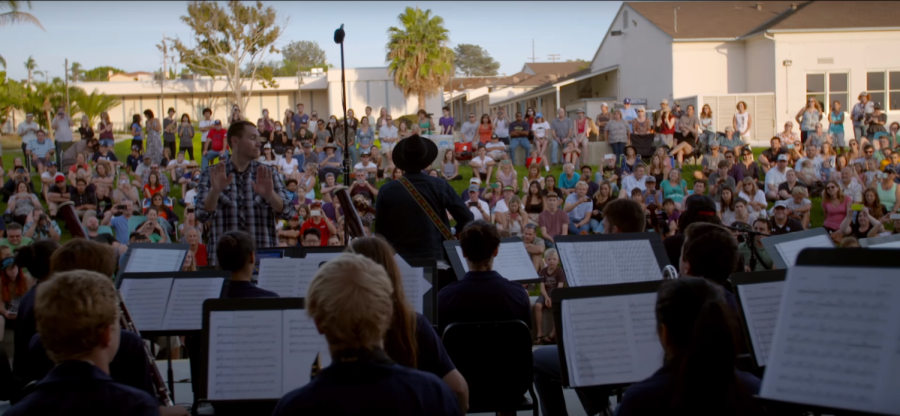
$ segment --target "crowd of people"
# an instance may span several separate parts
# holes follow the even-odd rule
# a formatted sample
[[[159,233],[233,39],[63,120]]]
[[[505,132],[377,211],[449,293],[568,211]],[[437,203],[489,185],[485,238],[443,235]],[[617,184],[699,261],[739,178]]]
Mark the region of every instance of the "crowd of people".
[[[345,245],[347,223],[358,217],[366,236],[352,240],[347,254],[322,268],[309,288],[308,312],[323,327],[337,362],[307,386],[284,397],[275,414],[289,414],[296,409],[342,409],[350,415],[369,403],[413,415],[412,403],[421,403],[429,414],[459,414],[471,402],[465,380],[444,351],[438,336],[449,323],[517,319],[535,327],[535,345],[534,377],[544,414],[564,414],[555,329],[544,333],[543,310],[553,308],[552,291],[567,284],[554,239],[566,235],[655,232],[662,238],[671,262],[689,277],[665,284],[658,293],[657,320],[671,331],[660,340],[668,356],[659,374],[629,390],[618,412],[624,415],[662,412],[668,409],[747,409],[760,381],[745,372],[723,380],[721,370],[734,367],[733,327],[718,325],[703,336],[711,344],[693,351],[694,323],[704,321],[710,301],[726,313],[736,312],[725,282],[731,272],[772,269],[772,261],[761,242],[762,238],[822,226],[840,246],[854,246],[858,239],[900,231],[899,123],[886,127],[882,109],[864,93],[851,113],[855,137],[845,141],[839,104],[826,116],[813,98],[797,116],[799,135],[790,121],[757,159],[748,143],[752,121],[745,103],[739,103],[731,126],[718,133],[709,106],[670,109],[666,99],[652,116],[626,99],[623,108],[610,112],[608,104],[594,120],[579,109],[571,120],[563,108],[549,121],[531,108],[510,119],[503,109],[457,124],[447,107],[437,123],[423,110],[415,123],[395,119],[383,108],[377,118],[369,107],[358,120],[350,109],[347,119],[306,114],[302,103],[274,121],[265,109],[255,124],[247,121],[236,105],[227,121],[212,119],[212,110],[204,109],[197,128],[202,139],[196,162],[191,118],[170,108],[162,122],[149,110],[132,118],[130,154],[121,162],[114,152],[113,126],[105,112],[95,131],[83,118],[78,140],[64,141],[74,126],[62,108],[53,123],[55,142],[28,116],[19,128],[24,156],[15,159],[2,190],[7,207],[0,244],[3,332],[8,357],[28,357],[30,339],[45,328],[69,327],[42,344],[55,362],[85,362],[16,375],[29,381],[51,376],[68,383],[80,377],[103,381],[107,394],[122,393],[123,400],[109,406],[144,406],[148,415],[160,410],[134,389],[125,392],[110,379],[140,389],[146,386],[114,371],[119,332],[107,311],[108,289],[91,272],[63,272],[84,268],[110,277],[117,265],[53,262],[51,257],[78,250],[121,260],[130,243],[188,244],[183,271],[215,265],[232,273],[229,297],[277,297],[251,283],[256,247]],[[421,316],[410,311],[392,254],[445,260],[442,241],[458,235],[469,272],[458,283],[440,284],[438,333]],[[533,306],[523,285],[512,284],[491,267],[501,237],[520,236],[541,279]],[[61,296],[94,298],[97,310],[84,310],[82,322],[61,312],[35,317],[25,309],[56,311],[69,305]],[[16,407],[50,411],[54,404],[41,399],[73,394],[48,386]],[[589,141],[607,141],[613,149],[597,167],[583,159]],[[597,395],[578,394],[589,413],[607,411],[609,390]],[[458,135],[457,147],[440,152],[427,134]],[[822,196],[823,224],[813,222],[811,198]],[[62,224],[92,243],[76,238],[59,249]],[[699,380],[670,399],[663,390],[684,380]],[[344,154],[351,159],[352,186],[342,187]],[[342,382],[362,374],[366,389],[348,391]],[[527,173],[518,178],[516,148],[525,148]],[[696,369],[683,366],[700,356],[712,357],[707,367]],[[685,164],[698,163],[690,190],[683,172]],[[57,277],[35,294],[37,284],[55,271]],[[712,403],[699,398],[705,390],[720,393]],[[67,336],[90,339],[75,349]],[[340,206],[346,190],[354,209]],[[562,165],[561,175],[548,174],[552,165]],[[450,184],[468,182],[461,195]],[[471,168],[471,177],[462,176],[465,163]],[[340,401],[349,393],[360,401]],[[41,272],[40,260],[51,267]]]

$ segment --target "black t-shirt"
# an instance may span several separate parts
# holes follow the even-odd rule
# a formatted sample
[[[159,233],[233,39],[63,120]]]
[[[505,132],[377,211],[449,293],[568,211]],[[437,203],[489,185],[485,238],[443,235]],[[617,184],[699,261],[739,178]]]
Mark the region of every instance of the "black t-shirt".
[[[791,218],[787,218],[787,219],[784,225],[779,227],[776,223],[774,217],[769,221],[771,230],[770,235],[780,235],[787,234],[793,232],[803,231],[804,229],[801,223]]]
[[[775,153],[772,148],[767,149],[760,154],[766,157],[771,164],[774,164],[777,160],[777,156],[783,154],[787,154],[787,150],[783,146]]]
[[[788,182],[784,182],[779,185],[778,190],[779,192],[783,190],[791,194],[794,188],[798,186],[802,186],[807,188],[808,190],[808,186],[803,182],[799,180],[797,180],[797,181],[793,187],[789,186]]]
[[[103,244],[112,245],[113,242],[118,241],[112,235],[103,233],[105,234],[97,234],[99,235],[92,237],[88,237],[93,241],[103,243]]]
[[[229,281],[227,298],[276,298],[280,297],[276,293],[260,288],[251,282],[243,281]]]
[[[755,163],[751,163],[749,167],[741,163],[737,164],[738,168],[742,171],[744,178],[750,177],[759,182],[760,177],[759,168],[758,164],[754,162]]]
[[[852,236],[858,239],[867,238],[869,233],[872,229],[872,225],[870,224],[869,228],[864,231],[860,231],[860,224],[855,221],[851,221],[850,225],[851,231]]]
[[[108,151],[106,155],[103,155],[99,152],[95,152],[91,158],[94,163],[98,162],[98,160],[105,160],[109,161],[118,162],[118,158],[112,151]]]

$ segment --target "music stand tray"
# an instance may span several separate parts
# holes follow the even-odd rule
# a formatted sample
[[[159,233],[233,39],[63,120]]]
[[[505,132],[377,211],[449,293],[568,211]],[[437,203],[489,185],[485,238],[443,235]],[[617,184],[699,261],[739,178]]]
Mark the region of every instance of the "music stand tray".
[[[466,273],[464,260],[457,251],[457,249],[460,245],[460,240],[447,240],[442,243],[453,270],[456,275],[458,280],[462,280]],[[523,243],[523,240],[519,237],[506,237],[501,239],[500,244],[509,243]],[[540,281],[540,278],[534,279],[510,280],[515,282],[524,284],[529,283],[536,283]]]

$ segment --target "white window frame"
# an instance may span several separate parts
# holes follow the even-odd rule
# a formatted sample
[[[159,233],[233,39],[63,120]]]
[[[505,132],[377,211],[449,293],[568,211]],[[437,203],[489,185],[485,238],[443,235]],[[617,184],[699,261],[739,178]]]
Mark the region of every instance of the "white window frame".
[[[847,86],[848,90],[846,92],[836,91],[833,93],[838,94],[846,94],[847,96],[846,105],[842,108],[842,112],[850,112],[854,103],[851,101],[853,97],[850,93],[852,89],[851,84],[851,69],[834,69],[836,70],[822,71],[808,71],[803,74],[806,75],[824,75],[824,92],[820,93],[825,95],[825,100],[823,104],[823,112],[826,114],[830,114],[832,101],[831,97],[832,91],[830,91],[830,75],[845,74],[847,77]],[[818,95],[820,94],[806,92],[806,85],[804,85],[804,106],[806,105],[809,96]],[[807,82],[806,77],[803,82]]]

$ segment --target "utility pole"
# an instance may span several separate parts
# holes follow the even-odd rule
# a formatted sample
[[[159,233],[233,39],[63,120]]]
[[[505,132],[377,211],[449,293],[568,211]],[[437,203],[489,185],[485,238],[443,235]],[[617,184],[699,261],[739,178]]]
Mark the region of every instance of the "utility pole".
[[[548,54],[548,58],[551,62],[555,62],[560,59],[560,54]]]
[[[69,94],[68,85],[68,76],[69,72],[68,67],[68,60],[66,57],[65,62],[64,72],[65,78],[65,82],[66,104],[66,112],[68,113],[70,110]],[[68,117],[73,117],[73,115],[69,113]]]
[[[167,76],[167,70],[166,66],[168,57],[167,54],[167,50],[165,38],[165,33],[162,40],[163,64],[160,80],[160,90],[161,94],[160,99],[160,104],[159,117],[163,116],[165,110],[164,99],[164,82]]]
[[[532,39],[532,61],[533,63],[536,62],[535,49],[534,39]]]

